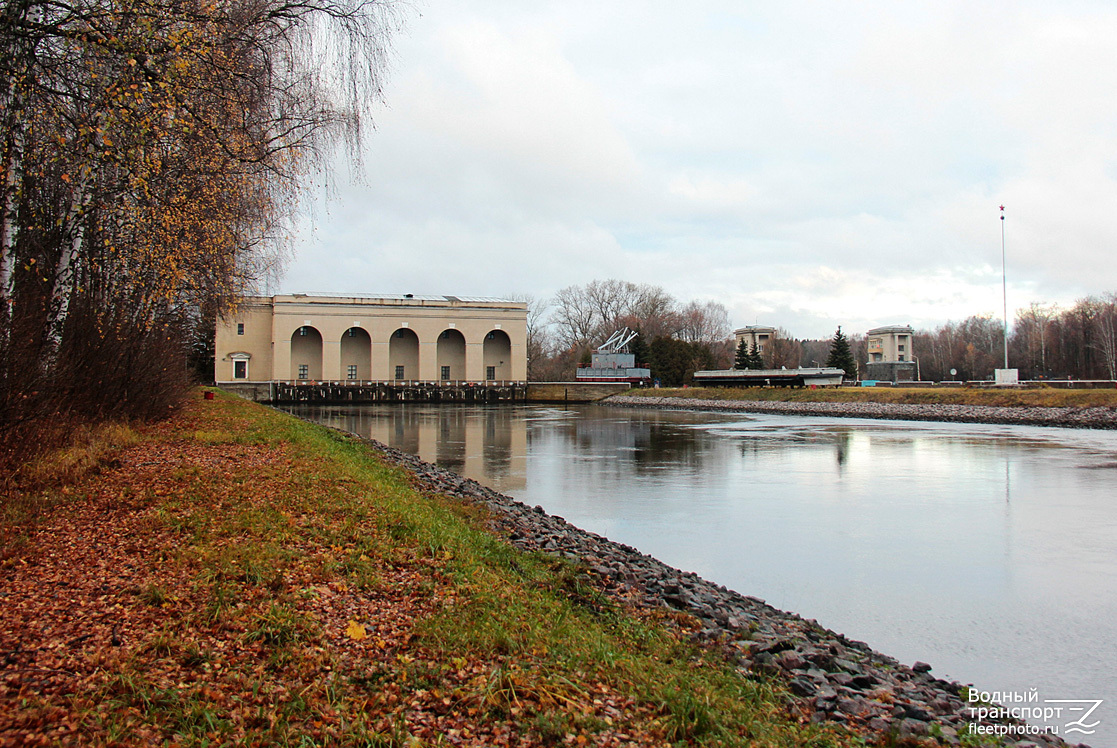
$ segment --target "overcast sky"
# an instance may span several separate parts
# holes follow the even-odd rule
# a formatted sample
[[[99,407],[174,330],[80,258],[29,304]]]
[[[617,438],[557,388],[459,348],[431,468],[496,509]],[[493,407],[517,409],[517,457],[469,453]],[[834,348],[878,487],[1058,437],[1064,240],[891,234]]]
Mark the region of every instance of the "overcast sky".
[[[334,196],[314,201],[313,219],[303,222],[281,291],[551,296],[562,287],[608,277],[660,285],[682,301],[713,299],[727,305],[734,326],[759,323],[783,327],[796,337],[829,337],[838,323],[851,333],[888,323],[929,327],[975,314],[1001,315],[1001,204],[1005,204],[1009,310],[1033,301],[1067,304],[1084,295],[1117,291],[1117,9],[1104,2],[598,2],[429,1],[416,3],[394,43],[394,61],[357,185],[342,170],[332,177]]]

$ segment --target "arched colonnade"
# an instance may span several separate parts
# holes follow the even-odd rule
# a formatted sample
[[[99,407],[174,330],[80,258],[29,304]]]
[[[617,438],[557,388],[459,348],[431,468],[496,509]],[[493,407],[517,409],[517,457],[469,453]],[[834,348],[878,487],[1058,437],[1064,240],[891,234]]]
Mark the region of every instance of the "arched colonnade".
[[[393,380],[458,381],[500,381],[513,379],[512,343],[508,334],[498,326],[470,339],[465,332],[452,326],[439,330],[417,330],[405,324],[381,339],[359,325],[350,326],[334,341],[312,324],[303,324],[294,329],[288,338],[289,379],[303,381],[389,381]],[[277,372],[283,372],[282,358],[284,338],[277,337]]]

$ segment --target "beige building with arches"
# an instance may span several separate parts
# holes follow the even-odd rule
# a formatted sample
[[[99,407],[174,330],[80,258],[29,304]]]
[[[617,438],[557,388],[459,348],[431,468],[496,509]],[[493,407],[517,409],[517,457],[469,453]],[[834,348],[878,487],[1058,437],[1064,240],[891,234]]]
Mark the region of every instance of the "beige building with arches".
[[[277,381],[445,381],[456,382],[526,381],[526,303],[483,297],[432,296],[336,296],[295,294],[245,298],[234,312],[218,321],[215,342],[215,378],[218,383]]]

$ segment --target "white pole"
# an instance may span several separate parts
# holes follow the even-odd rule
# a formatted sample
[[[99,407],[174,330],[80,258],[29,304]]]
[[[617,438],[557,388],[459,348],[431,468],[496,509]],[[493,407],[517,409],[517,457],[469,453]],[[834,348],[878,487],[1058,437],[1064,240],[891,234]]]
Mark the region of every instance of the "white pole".
[[[1002,275],[1003,297],[1004,308],[1003,312],[1004,316],[1003,338],[1004,342],[1004,369],[1008,369],[1007,309],[1007,283],[1006,266],[1005,243],[1005,232],[1004,223],[1005,217],[1004,213],[1005,207],[1001,204],[1000,209],[1001,213],[1000,218],[1001,222],[1002,244]]]

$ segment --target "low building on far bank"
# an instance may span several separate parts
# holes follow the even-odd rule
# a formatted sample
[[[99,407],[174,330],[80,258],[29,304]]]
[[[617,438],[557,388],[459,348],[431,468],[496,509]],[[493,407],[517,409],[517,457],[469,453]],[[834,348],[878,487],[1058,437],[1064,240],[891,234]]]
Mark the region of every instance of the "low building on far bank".
[[[896,325],[880,327],[870,330],[866,333],[867,351],[868,359],[864,378],[870,380],[898,382],[917,380],[918,376],[917,363],[912,346],[913,330],[910,326]]]
[[[526,381],[526,303],[485,297],[429,296],[342,296],[293,294],[245,298],[236,311],[217,321],[215,341],[215,378],[218,383],[282,381],[422,381],[463,382]]]
[[[576,382],[627,382],[633,384],[651,384],[651,371],[644,365],[638,365],[635,359],[635,354],[629,352],[628,344],[637,338],[637,333],[626,327],[613,333],[607,340],[592,353],[590,366],[580,365],[576,372]]]

